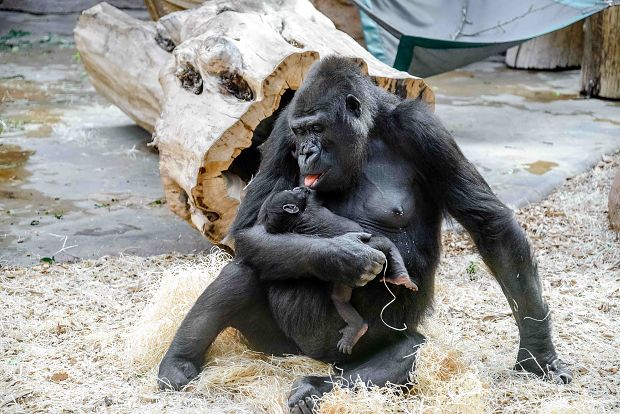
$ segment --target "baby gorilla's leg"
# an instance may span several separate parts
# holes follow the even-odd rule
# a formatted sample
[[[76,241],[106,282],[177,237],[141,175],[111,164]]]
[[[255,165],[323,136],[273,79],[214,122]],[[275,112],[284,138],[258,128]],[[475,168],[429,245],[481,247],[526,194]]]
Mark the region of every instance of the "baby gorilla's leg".
[[[341,284],[335,284],[332,291],[331,297],[336,309],[339,314],[347,324],[346,328],[341,329],[342,336],[337,345],[341,353],[351,354],[353,348],[358,341],[367,331],[368,325],[356,310],[350,303],[352,288]]]
[[[394,243],[386,237],[382,236],[372,236],[371,240],[368,243],[368,245],[382,252],[386,255],[387,260],[386,264],[387,268],[386,274],[383,280],[387,281],[388,283],[401,285],[413,291],[418,291],[419,282],[419,278],[410,276],[407,270],[401,255]]]

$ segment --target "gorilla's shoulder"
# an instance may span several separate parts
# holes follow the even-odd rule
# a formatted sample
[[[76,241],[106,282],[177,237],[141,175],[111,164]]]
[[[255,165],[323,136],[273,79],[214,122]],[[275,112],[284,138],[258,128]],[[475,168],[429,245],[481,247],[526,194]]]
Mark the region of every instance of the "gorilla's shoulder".
[[[390,114],[390,118],[396,127],[403,128],[412,127],[412,124],[418,125],[425,124],[436,124],[437,120],[434,114],[431,106],[420,98],[414,99],[403,100],[397,105],[393,109]]]

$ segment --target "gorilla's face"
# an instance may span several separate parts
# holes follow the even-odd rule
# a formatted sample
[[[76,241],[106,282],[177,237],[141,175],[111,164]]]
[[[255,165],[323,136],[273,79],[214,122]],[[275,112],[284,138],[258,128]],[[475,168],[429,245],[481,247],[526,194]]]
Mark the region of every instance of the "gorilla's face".
[[[298,160],[301,184],[321,192],[343,191],[350,187],[359,176],[365,163],[369,131],[372,126],[372,111],[364,105],[366,80],[355,68],[348,72],[339,71],[340,77],[327,76],[322,71],[320,76],[311,70],[304,84],[297,92],[291,103],[289,114],[289,125],[295,137],[295,148],[292,155]]]

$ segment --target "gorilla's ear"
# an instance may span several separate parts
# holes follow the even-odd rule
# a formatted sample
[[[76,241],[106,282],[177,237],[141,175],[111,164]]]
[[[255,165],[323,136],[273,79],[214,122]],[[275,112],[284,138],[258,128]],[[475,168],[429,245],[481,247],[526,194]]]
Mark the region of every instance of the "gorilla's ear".
[[[295,205],[293,204],[286,204],[282,207],[284,211],[290,214],[295,214],[299,212],[299,208]]]
[[[356,117],[360,117],[361,115],[361,104],[357,97],[351,94],[347,94],[346,101],[347,109],[354,113]]]

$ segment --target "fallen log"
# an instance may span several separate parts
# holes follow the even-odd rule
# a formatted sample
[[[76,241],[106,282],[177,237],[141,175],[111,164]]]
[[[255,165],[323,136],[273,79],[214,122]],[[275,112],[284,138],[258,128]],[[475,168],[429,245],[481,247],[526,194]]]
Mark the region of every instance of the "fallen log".
[[[351,36],[360,44],[364,46],[364,37],[361,24],[359,11],[355,5],[349,0],[310,0],[313,5],[330,19],[339,30],[343,31]],[[158,20],[167,14],[174,12],[198,7],[203,4],[206,0],[144,0],[150,15],[153,20]]]
[[[302,82],[311,64],[322,57],[337,54],[355,59],[378,85],[403,97],[420,97],[430,103],[434,100],[433,93],[420,79],[394,69],[378,61],[350,37],[339,30],[307,0],[233,1],[217,0],[208,2],[199,8],[168,14],[154,25],[142,22],[131,24],[126,17],[118,18],[120,11],[104,3],[84,12],[76,30],[76,44],[95,87],[147,129],[153,129],[148,123],[152,111],[158,104],[162,114],[155,124],[154,142],[160,151],[160,172],[169,207],[177,214],[190,222],[214,243],[222,242],[234,218],[245,187],[258,168],[259,156],[257,148],[269,135],[274,118],[280,108],[289,101]],[[110,50],[109,39],[127,38],[127,53]],[[162,56],[162,51],[167,57],[158,68],[145,66],[144,57]],[[159,69],[160,95],[152,90],[151,78],[155,69]],[[152,96],[151,108],[145,112],[146,102],[133,96]],[[125,85],[125,73],[118,71],[121,66],[134,83],[130,90]],[[143,70],[144,82],[133,75]],[[120,48],[120,40],[114,44]]]

